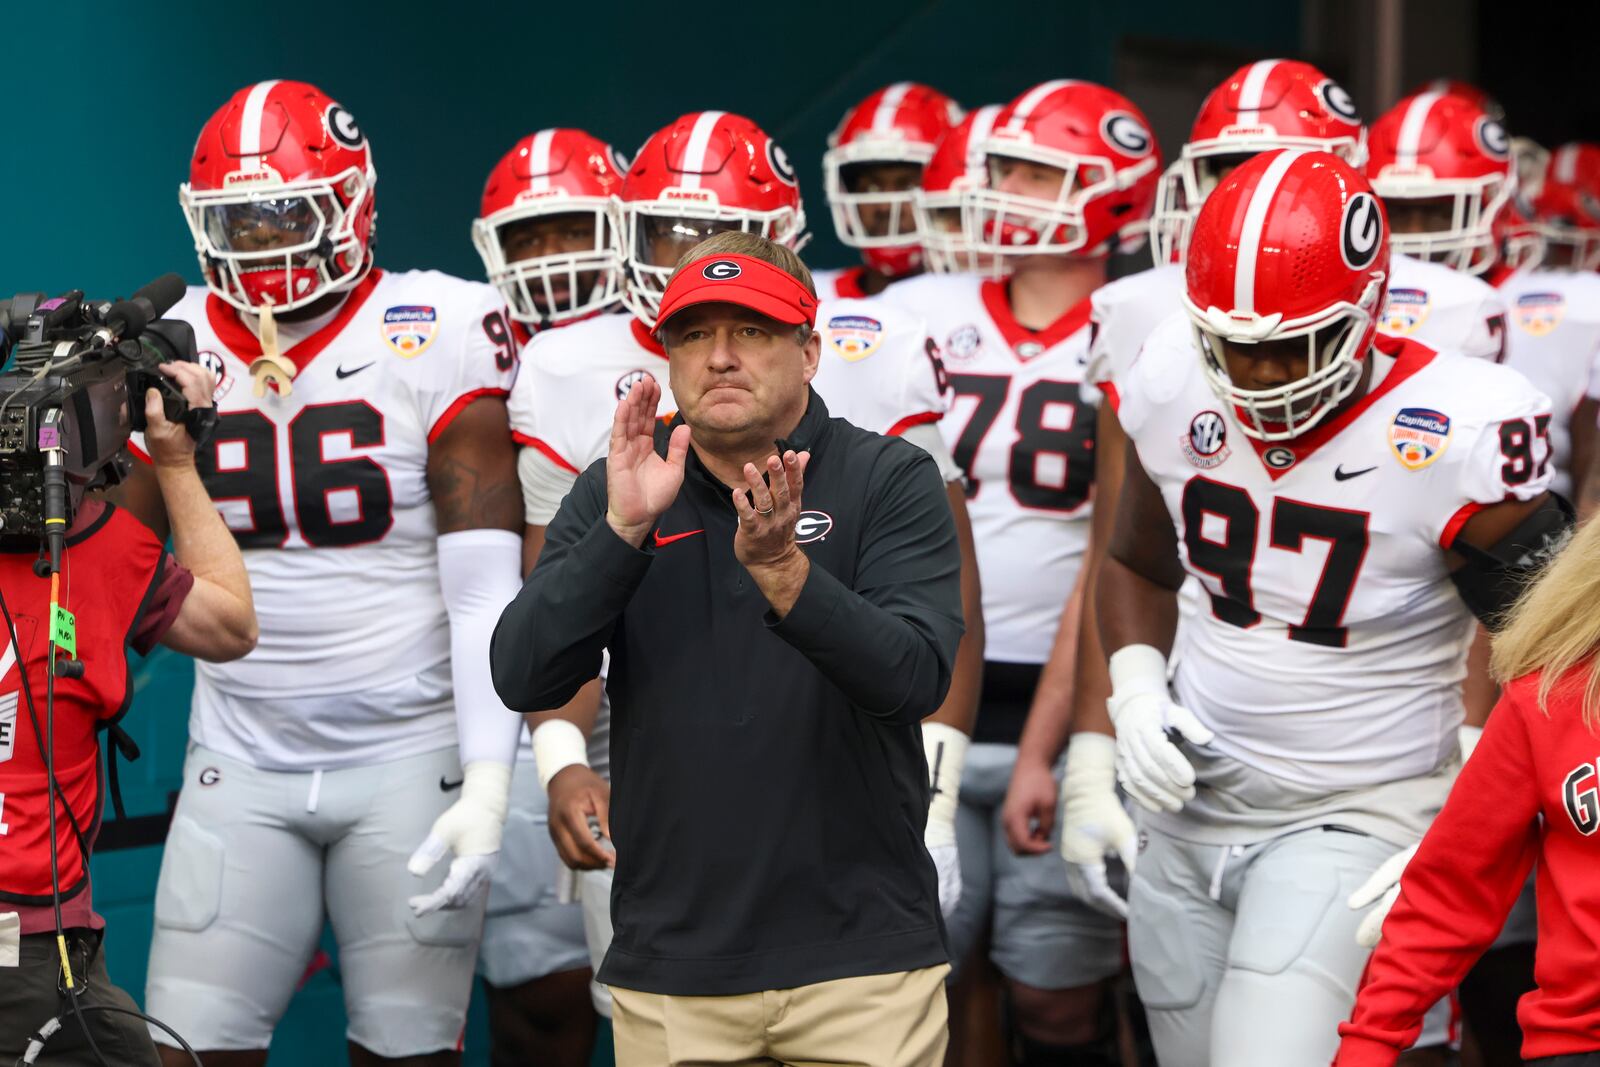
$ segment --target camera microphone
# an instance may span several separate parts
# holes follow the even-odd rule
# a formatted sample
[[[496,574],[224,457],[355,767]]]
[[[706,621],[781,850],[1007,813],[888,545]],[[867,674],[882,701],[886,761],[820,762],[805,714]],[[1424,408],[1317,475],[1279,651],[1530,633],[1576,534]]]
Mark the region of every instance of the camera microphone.
[[[104,316],[104,332],[108,341],[114,339],[133,339],[139,337],[148,325],[165,314],[183,298],[187,285],[179,274],[169,273],[158,278],[139,289],[129,298],[113,303]]]

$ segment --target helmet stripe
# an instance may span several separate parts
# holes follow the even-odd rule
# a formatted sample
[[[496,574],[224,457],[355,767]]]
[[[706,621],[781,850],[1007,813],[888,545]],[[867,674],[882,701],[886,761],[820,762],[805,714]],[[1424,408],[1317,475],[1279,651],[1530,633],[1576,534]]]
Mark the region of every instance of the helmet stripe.
[[[1021,130],[1025,125],[1032,112],[1036,108],[1048,97],[1062,88],[1079,84],[1079,79],[1059,79],[1040,84],[1031,90],[1016,102],[1012,116],[1008,124],[1008,130]]]
[[[1268,79],[1281,60],[1271,59],[1257,62],[1251,65],[1241,85],[1237,103],[1238,117],[1237,121],[1241,125],[1251,125],[1259,122],[1259,113]]]
[[[1436,90],[1417,95],[1408,107],[1402,122],[1398,137],[1396,164],[1403,168],[1410,168],[1415,166],[1426,121],[1434,103],[1446,94]]]
[[[704,111],[698,116],[692,129],[686,146],[682,164],[681,187],[691,189],[699,188],[701,180],[700,171],[704,168],[706,152],[712,135],[716,126],[726,113],[722,111]]]
[[[1284,151],[1271,162],[1251,195],[1241,229],[1235,267],[1234,311],[1255,313],[1255,277],[1263,229],[1274,197],[1289,168],[1303,153],[1297,151]]]
[[[898,82],[885,89],[874,112],[871,129],[874,134],[888,134],[894,130],[894,119],[906,95],[913,86],[912,82]]]
[[[974,112],[973,120],[968,132],[968,139],[965,151],[965,175],[970,178],[985,179],[987,172],[987,162],[984,146],[991,136],[996,119],[1003,108],[999,105],[987,105]]]
[[[1559,148],[1552,159],[1551,172],[1556,181],[1566,184],[1573,184],[1576,180],[1576,176],[1578,148],[1577,144],[1568,144]]]
[[[262,126],[265,106],[272,89],[280,82],[275,79],[260,82],[252,87],[246,97],[240,128],[240,170],[257,170],[261,165]]]
[[[553,138],[556,131],[552,129],[543,129],[535,134],[531,145],[529,163],[531,178],[529,185],[529,191],[543,191],[549,188],[550,155]]]

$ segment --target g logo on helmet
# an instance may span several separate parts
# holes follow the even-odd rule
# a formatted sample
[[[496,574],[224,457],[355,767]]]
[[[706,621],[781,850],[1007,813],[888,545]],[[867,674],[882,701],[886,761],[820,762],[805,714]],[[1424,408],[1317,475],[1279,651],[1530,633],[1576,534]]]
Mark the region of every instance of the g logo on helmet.
[[[1502,124],[1488,116],[1481,116],[1475,126],[1474,131],[1477,142],[1487,155],[1497,160],[1509,159],[1511,146],[1507,132]]]
[[[1377,199],[1371,193],[1357,192],[1345,205],[1341,226],[1340,250],[1344,263],[1353,270],[1363,270],[1371,266],[1377,257],[1383,235],[1383,224],[1381,212]]]
[[[329,107],[325,117],[326,126],[333,140],[343,147],[353,150],[361,148],[365,142],[364,136],[350,112],[336,103]]]
[[[702,269],[702,277],[710,281],[727,281],[738,277],[743,273],[740,265],[730,260],[715,260]]]
[[[1326,79],[1316,87],[1315,91],[1330,113],[1340,120],[1355,125],[1360,125],[1360,116],[1354,102],[1346,90],[1332,79]]]
[[[1109,112],[1102,120],[1101,128],[1104,139],[1123,154],[1136,157],[1143,156],[1151,150],[1152,140],[1150,133],[1134,116],[1124,111]]]
[[[791,187],[797,186],[797,179],[795,171],[785,151],[774,141],[769,139],[767,143],[767,155],[769,164],[775,175],[780,181]]]

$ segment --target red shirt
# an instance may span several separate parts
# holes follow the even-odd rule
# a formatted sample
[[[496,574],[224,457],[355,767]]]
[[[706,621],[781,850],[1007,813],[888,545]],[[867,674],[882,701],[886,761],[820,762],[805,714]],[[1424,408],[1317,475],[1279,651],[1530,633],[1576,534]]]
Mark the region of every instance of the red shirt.
[[[1585,729],[1580,707],[1587,667],[1564,678],[1549,698],[1547,715],[1537,703],[1538,674],[1524,677],[1507,686],[1476,748],[1402,878],[1400,897],[1385,922],[1382,939],[1368,965],[1351,1020],[1339,1026],[1342,1039],[1335,1067],[1388,1067],[1417,1036],[1426,1009],[1455,987],[1496,936],[1536,860],[1538,927],[1535,974],[1538,988],[1522,997],[1518,1009],[1525,1059],[1600,1051],[1600,835],[1600,736]]]

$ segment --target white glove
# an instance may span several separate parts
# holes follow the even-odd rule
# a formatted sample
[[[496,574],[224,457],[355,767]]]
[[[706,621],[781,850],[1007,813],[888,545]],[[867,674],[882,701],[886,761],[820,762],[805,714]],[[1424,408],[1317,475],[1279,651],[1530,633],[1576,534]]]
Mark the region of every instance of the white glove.
[[[1130,876],[1133,871],[1137,849],[1137,833],[1117,794],[1115,784],[1116,741],[1105,734],[1088,732],[1073,734],[1067,752],[1061,819],[1060,853],[1067,864],[1068,881],[1073,892],[1083,903],[1126,922],[1128,904],[1110,888],[1104,857],[1112,851],[1119,855]]]
[[[1400,894],[1400,882],[1406,866],[1418,851],[1418,844],[1412,846],[1384,861],[1373,873],[1366,882],[1348,897],[1348,906],[1356,911],[1377,903],[1363,919],[1356,932],[1356,943],[1365,948],[1374,948],[1380,941],[1383,923]]]
[[[451,850],[455,855],[443,884],[431,893],[409,897],[408,903],[418,918],[441,908],[462,908],[486,890],[497,862],[509,801],[512,767],[495,762],[477,761],[464,765],[460,798],[435,820],[429,834],[408,860],[408,870],[415,876],[424,876]]]
[[[1470,758],[1483,733],[1483,727],[1463,724],[1458,729],[1458,742],[1463,764]]]
[[[1193,767],[1167,736],[1167,729],[1175,730],[1192,744],[1207,745],[1215,735],[1187,709],[1173,702],[1168,688],[1166,662],[1160,651],[1150,645],[1129,645],[1113,653],[1108,661],[1113,691],[1107,706],[1116,731],[1116,778],[1132,798],[1149,810],[1176,812],[1195,795]]]
[[[940,723],[923,723],[922,733],[930,776],[932,796],[925,832],[925,844],[935,864],[938,878],[938,894],[941,911],[947,918],[953,914],[961,896],[962,886],[955,827],[962,770],[970,738],[959,730]]]

